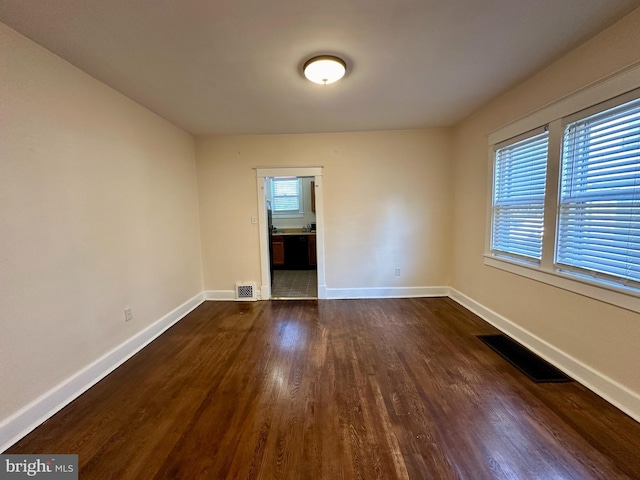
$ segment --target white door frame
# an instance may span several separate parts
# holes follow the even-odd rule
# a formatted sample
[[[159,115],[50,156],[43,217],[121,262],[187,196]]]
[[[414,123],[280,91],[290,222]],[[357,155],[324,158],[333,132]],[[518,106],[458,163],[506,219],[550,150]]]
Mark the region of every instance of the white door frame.
[[[267,300],[271,298],[271,284],[267,221],[265,178],[270,177],[288,176],[303,177],[314,177],[315,185],[316,230],[317,271],[318,299],[326,299],[324,239],[323,185],[322,180],[323,167],[283,167],[281,168],[256,168],[258,204],[259,237],[261,264],[261,288],[260,292],[262,300]]]

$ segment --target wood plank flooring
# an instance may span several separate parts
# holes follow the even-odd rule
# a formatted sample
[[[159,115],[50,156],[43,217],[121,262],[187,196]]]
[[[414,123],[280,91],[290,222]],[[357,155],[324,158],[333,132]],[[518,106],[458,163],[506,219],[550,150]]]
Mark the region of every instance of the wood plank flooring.
[[[535,384],[474,337],[497,331],[448,298],[330,301],[206,302],[142,351],[5,453],[78,453],[81,479],[378,479],[640,479],[640,425],[577,383]]]

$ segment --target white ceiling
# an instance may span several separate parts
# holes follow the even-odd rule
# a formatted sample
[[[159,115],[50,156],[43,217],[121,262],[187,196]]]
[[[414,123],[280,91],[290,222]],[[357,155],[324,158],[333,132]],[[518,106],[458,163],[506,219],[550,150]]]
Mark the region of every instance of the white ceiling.
[[[506,89],[540,69],[640,5],[639,0],[144,0],[0,0],[0,20],[88,73],[193,134],[251,134],[348,131],[448,126],[462,119]],[[302,77],[302,64],[311,56],[328,53],[343,57],[349,68],[344,80],[329,86],[314,85]]]

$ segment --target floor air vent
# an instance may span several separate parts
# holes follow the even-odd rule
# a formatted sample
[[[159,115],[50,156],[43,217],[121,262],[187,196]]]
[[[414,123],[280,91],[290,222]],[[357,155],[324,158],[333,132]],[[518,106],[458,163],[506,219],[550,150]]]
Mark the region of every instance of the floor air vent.
[[[485,344],[526,375],[532,380],[537,383],[554,382],[569,382],[573,380],[556,368],[520,344],[505,335],[498,334],[496,335],[478,335],[477,337]]]
[[[257,301],[256,291],[256,287],[255,283],[251,282],[237,282],[236,285],[236,301]]]

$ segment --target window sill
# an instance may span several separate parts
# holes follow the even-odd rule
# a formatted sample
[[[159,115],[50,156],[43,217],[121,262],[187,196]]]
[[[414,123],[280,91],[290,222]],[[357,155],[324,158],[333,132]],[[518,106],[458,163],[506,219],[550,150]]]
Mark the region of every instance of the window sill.
[[[553,270],[551,271],[540,266],[517,262],[494,256],[486,253],[483,260],[485,265],[505,271],[553,286],[629,310],[640,313],[640,292],[634,289],[604,285],[566,273]]]
[[[304,213],[273,213],[273,218],[285,219],[288,218],[304,218]]]

